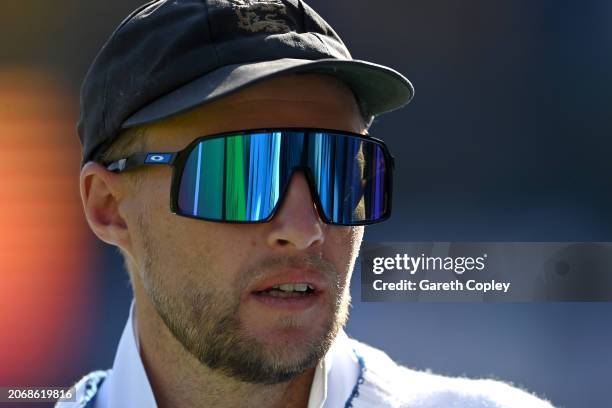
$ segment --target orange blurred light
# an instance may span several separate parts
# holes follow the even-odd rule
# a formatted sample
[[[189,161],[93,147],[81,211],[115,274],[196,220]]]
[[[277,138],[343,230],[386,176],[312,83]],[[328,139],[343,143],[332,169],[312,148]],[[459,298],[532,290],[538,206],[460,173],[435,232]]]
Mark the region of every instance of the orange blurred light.
[[[72,103],[67,93],[48,74],[21,67],[10,69],[0,67],[0,203],[0,386],[26,384],[33,379],[40,379],[43,371],[48,376],[53,375],[53,367],[62,367],[68,358],[77,358],[82,345],[78,330],[85,320],[84,305],[91,305],[89,289],[93,275],[86,267],[92,256],[91,236],[82,215],[78,189],[78,178],[80,151],[74,128],[76,104]]]

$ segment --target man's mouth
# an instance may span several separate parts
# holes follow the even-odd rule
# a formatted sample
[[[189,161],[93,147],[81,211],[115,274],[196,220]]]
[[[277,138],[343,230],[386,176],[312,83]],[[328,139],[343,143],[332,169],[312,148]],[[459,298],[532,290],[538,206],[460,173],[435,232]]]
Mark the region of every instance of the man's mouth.
[[[250,298],[254,300],[258,303],[275,309],[292,310],[294,311],[303,310],[311,307],[323,299],[324,289],[326,285],[321,274],[315,271],[301,270],[285,270],[258,283],[250,291]]]
[[[301,297],[306,296],[313,294],[315,290],[314,286],[308,283],[288,283],[286,284],[275,285],[267,289],[260,291],[254,292],[257,294],[281,298]]]

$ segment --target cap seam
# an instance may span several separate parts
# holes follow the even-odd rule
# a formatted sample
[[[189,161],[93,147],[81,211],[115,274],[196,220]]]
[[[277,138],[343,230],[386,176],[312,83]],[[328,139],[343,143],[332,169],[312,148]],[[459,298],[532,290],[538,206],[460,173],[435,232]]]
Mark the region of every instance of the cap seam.
[[[134,10],[121,22],[115,30],[115,34],[117,33],[138,14],[143,10],[151,5],[155,3],[158,3],[163,0],[152,0],[148,2],[147,2]]]
[[[301,12],[302,20],[302,28],[304,31],[305,32],[310,32],[310,31],[306,24],[306,15],[302,0],[298,0],[298,7]]]
[[[220,61],[216,44],[215,40],[213,38],[212,31],[212,27],[210,18],[210,14],[208,4],[208,0],[202,0],[203,3],[206,10],[207,29],[213,49],[217,63],[221,62]]]
[[[308,34],[314,35],[321,43],[324,47],[328,56],[331,58],[335,58],[337,59],[330,51],[329,49],[323,40],[319,35],[319,33],[315,32],[308,32]]]

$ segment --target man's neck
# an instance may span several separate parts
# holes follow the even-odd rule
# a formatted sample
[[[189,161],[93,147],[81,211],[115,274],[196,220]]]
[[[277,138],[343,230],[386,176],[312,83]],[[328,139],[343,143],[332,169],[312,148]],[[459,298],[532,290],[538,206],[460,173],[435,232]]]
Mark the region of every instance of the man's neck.
[[[307,407],[311,387],[315,371],[314,367],[288,382],[271,385],[245,383],[223,375],[205,366],[185,349],[171,333],[154,310],[152,305],[146,300],[139,302],[137,297],[135,312],[136,323],[135,328],[140,344],[139,351],[149,381],[159,408],[178,407],[198,408],[211,407],[237,407],[244,406],[269,407]]]

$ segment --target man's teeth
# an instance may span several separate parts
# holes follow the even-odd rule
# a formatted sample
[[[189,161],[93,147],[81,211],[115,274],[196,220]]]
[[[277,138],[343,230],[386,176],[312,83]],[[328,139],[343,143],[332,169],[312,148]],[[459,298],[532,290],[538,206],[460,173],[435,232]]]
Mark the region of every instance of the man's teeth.
[[[286,292],[305,292],[309,289],[314,291],[314,287],[312,285],[305,283],[297,283],[293,284],[286,284],[276,285],[271,288],[274,289],[280,290]]]
[[[291,283],[276,285],[264,291],[267,296],[282,298],[289,298],[305,296],[311,295],[314,291],[314,286],[307,283],[299,282],[301,283]]]

